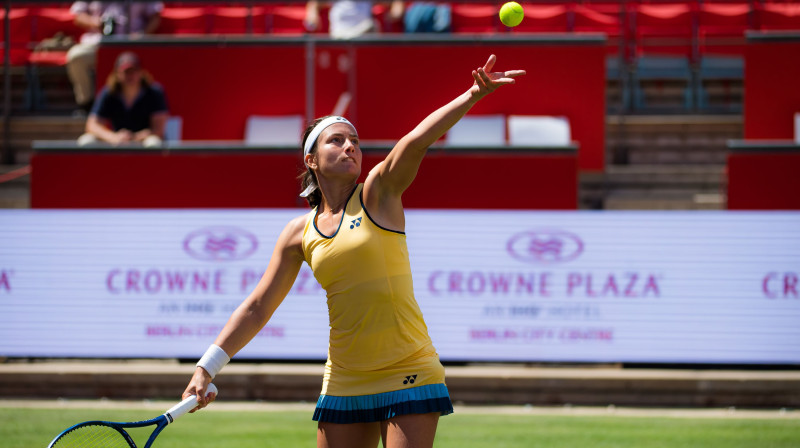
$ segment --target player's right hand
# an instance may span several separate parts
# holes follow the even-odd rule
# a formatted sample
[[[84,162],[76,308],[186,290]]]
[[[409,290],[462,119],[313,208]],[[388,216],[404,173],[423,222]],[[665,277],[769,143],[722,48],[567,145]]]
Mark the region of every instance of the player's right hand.
[[[216,393],[208,393],[208,386],[211,382],[212,378],[202,367],[197,367],[193,376],[183,394],[182,397],[184,399],[193,395],[197,395],[198,406],[191,411],[192,413],[207,406],[209,404],[214,401],[216,397]]]

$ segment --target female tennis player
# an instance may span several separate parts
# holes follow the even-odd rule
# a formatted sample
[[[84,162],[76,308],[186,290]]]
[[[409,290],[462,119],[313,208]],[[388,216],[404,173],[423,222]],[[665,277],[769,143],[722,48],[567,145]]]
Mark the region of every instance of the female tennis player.
[[[324,373],[322,389],[313,419],[318,421],[317,447],[333,448],[376,447],[381,439],[385,447],[432,447],[439,416],[453,412],[443,370],[414,295],[405,235],[405,221],[401,195],[413,181],[428,147],[446,133],[475,103],[502,85],[515,83],[514,77],[526,74],[523,70],[491,72],[497,58],[492,54],[484,66],[472,71],[473,84],[467,91],[426,117],[414,130],[400,140],[385,159],[370,171],[363,184],[356,184],[361,172],[362,155],[355,127],[345,118],[334,116],[319,118],[303,134],[303,159],[308,171],[303,175],[301,196],[306,197],[313,210],[291,221],[281,233],[265,273],[254,290],[237,309],[201,360],[183,396],[206,397],[206,388],[222,367],[264,327],[292,286],[304,260],[327,293],[330,323],[329,354]],[[198,409],[215,399],[212,393],[209,398],[198,398]]]

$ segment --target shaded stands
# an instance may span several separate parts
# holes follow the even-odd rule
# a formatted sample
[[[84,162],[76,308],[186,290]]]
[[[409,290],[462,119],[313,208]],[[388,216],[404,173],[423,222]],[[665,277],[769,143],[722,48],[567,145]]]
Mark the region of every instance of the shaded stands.
[[[500,1],[473,2],[452,2],[452,33],[457,34],[504,34],[601,32],[607,35],[608,79],[613,92],[609,106],[623,111],[639,110],[674,111],[692,110],[734,112],[741,108],[742,61],[745,30],[800,29],[800,5],[793,2],[746,0],[718,2],[684,1],[662,2],[638,1],[554,1],[522,2],[527,16],[520,26],[510,29],[501,24],[497,16]],[[158,33],[165,35],[298,35],[307,33],[303,25],[305,2],[253,2],[225,3],[167,1]],[[22,107],[28,110],[46,107],[46,96],[37,82],[36,68],[64,66],[65,51],[34,51],[37,44],[60,33],[76,39],[80,33],[68,12],[69,2],[13,2],[10,16],[10,66],[27,67],[30,87]],[[386,5],[376,5],[374,11],[384,33],[400,33],[400,24],[388,21]],[[322,36],[328,33],[327,14],[323,10],[321,27],[312,34]],[[0,29],[6,21],[0,19]]]
[[[343,98],[350,98],[345,115],[356,122],[362,140],[398,140],[436,107],[446,103],[469,87],[470,80],[463,77],[494,52],[502,67],[528,69],[525,79],[508,91],[487,97],[470,111],[470,115],[505,115],[562,116],[569,120],[573,140],[579,144],[578,163],[581,170],[602,171],[604,167],[604,124],[603,37],[599,35],[506,35],[424,37],[384,35],[344,42],[322,37],[241,37],[145,38],[136,41],[106,40],[101,46],[98,57],[98,76],[102,78],[109,72],[117,54],[128,49],[137,52],[143,63],[164,86],[174,115],[183,117],[183,140],[235,140],[243,138],[247,117],[299,115],[307,119],[331,113]],[[409,80],[410,67],[437,67],[435,80]],[[376,113],[387,109],[391,106],[391,113]]]
[[[35,142],[32,160],[31,208],[282,208],[305,207],[296,178],[302,170],[299,148],[245,145],[240,142],[193,142],[169,143],[162,149],[116,148],[105,145],[78,148],[73,141]],[[577,167],[576,148],[513,147],[499,148],[432,147],[414,183],[403,195],[403,204],[409,208],[545,209],[568,210],[577,208]],[[364,176],[370,168],[383,159],[390,147],[362,141]],[[516,175],[521,165],[536,166],[536,177]],[[537,194],[516,194],[498,195],[496,191],[516,192],[531,191]]]
[[[630,70],[629,75],[631,102],[626,104],[623,97],[622,110],[645,111],[692,111],[734,113],[741,111],[743,93],[742,86],[744,73],[745,31],[753,30],[800,29],[800,5],[791,3],[734,1],[730,2],[627,2],[622,16],[625,23],[622,55],[628,63],[619,65]],[[620,79],[626,81],[624,72]]]
[[[5,83],[15,82],[24,88],[18,90],[23,94],[18,94],[13,90],[8,93],[14,95],[12,103],[14,109],[27,111],[44,110],[48,108],[48,96],[57,95],[49,101],[58,105],[65,102],[71,105],[72,97],[69,83],[64,69],[67,51],[71,43],[78,41],[82,31],[74,22],[74,17],[69,11],[69,4],[48,4],[44,6],[38,6],[34,3],[26,3],[19,7],[11,8],[7,18],[5,9],[0,9],[0,43],[5,45],[0,45],[0,61],[4,62],[3,72],[6,76]],[[44,94],[54,83],[58,87],[49,95]],[[6,21],[8,25],[8,41],[6,42]],[[55,80],[50,75],[54,72],[58,74]]]
[[[800,126],[795,124],[796,114],[800,112],[800,90],[797,85],[800,78],[800,31],[779,32],[751,32],[747,34],[746,69],[745,85],[747,93],[744,112],[744,140],[734,140],[729,143],[728,168],[728,208],[733,210],[756,209],[800,210],[800,142]]]
[[[746,30],[800,29],[800,6],[794,3],[749,1],[704,2],[692,1],[654,2],[644,1],[578,1],[572,2],[521,2],[527,15],[518,27],[508,29],[499,24],[496,15],[496,3],[460,4],[453,7],[453,31],[458,32],[510,32],[515,34],[557,32],[602,32],[608,36],[606,47],[610,111],[677,112],[693,111],[735,113],[741,110],[742,100],[743,60]]]
[[[604,173],[581,173],[580,180],[581,208],[613,210],[683,210],[706,209],[717,210],[725,208],[727,143],[730,139],[742,139],[742,121],[739,115],[680,114],[676,115],[644,115],[611,115],[606,118],[607,133],[606,146],[607,165]]]

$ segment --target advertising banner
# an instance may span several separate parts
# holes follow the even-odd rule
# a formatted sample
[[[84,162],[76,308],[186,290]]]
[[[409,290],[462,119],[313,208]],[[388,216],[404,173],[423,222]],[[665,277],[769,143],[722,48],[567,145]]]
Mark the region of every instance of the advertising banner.
[[[435,345],[443,361],[716,363],[800,364],[800,212],[585,212],[408,210],[406,231],[416,295]],[[235,308],[252,291],[267,266],[277,237],[289,220],[304,212],[297,209],[273,210],[0,210],[0,357],[97,357],[198,358],[213,340]],[[325,294],[305,263],[291,291],[267,325],[237,357],[261,359],[325,359],[329,329]],[[342,223],[340,231],[358,231],[358,226]]]

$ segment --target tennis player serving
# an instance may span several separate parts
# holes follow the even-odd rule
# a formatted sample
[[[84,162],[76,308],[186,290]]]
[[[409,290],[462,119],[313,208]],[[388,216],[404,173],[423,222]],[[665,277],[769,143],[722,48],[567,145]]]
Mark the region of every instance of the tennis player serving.
[[[439,416],[454,412],[445,383],[444,369],[433,346],[414,294],[405,235],[405,220],[401,196],[414,179],[428,147],[445,134],[478,101],[501,86],[515,83],[514,77],[526,74],[523,70],[491,72],[497,58],[492,54],[484,66],[472,71],[473,85],[464,93],[426,117],[415,129],[401,139],[385,158],[370,171],[363,184],[357,184],[361,171],[362,154],[356,129],[347,119],[335,116],[318,118],[303,133],[303,159],[307,170],[302,177],[303,195],[312,207],[311,212],[290,221],[280,235],[265,273],[251,294],[239,306],[201,360],[183,396],[206,397],[206,387],[228,361],[262,329],[289,292],[304,261],[308,263],[327,294],[330,323],[329,355],[324,372],[322,389],[313,418],[318,424],[317,447],[333,448],[376,447],[380,439],[386,447],[432,447]],[[213,397],[198,398],[198,407],[205,407]]]

